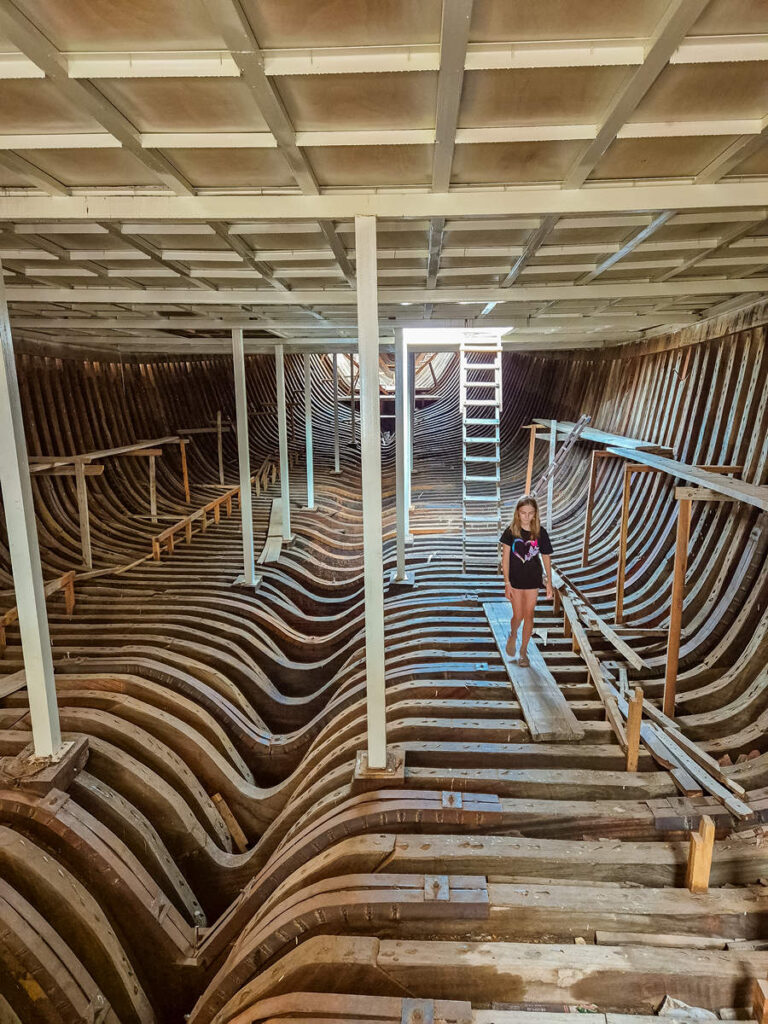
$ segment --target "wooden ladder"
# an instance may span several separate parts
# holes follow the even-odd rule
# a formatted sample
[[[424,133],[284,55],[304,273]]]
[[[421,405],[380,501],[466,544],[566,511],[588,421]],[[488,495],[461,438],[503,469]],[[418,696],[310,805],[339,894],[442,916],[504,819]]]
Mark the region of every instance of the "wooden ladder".
[[[499,337],[479,338],[460,343],[460,404],[462,420],[462,563],[464,571],[481,569],[496,571],[499,559],[498,546],[502,520],[500,476],[500,418],[502,403],[501,344]]]

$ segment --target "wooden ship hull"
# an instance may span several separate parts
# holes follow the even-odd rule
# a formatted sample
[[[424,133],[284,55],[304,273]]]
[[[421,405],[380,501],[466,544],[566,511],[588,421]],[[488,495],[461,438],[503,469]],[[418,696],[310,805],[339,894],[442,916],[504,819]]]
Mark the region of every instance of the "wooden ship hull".
[[[14,771],[30,741],[29,714],[6,538],[0,539],[0,1008],[1,1021],[229,1024],[260,1021],[517,1022],[522,1006],[650,1015],[668,994],[706,1009],[751,1006],[754,980],[768,978],[768,576],[766,512],[758,500],[692,500],[674,723],[662,714],[680,487],[693,482],[652,465],[654,457],[695,466],[732,466],[728,479],[762,486],[768,476],[768,359],[765,320],[759,314],[616,351],[568,353],[568,369],[556,354],[505,355],[501,442],[504,509],[525,489],[532,418],[571,423],[586,411],[603,439],[576,443],[555,483],[553,529],[561,600],[537,605],[535,642],[575,724],[572,737],[535,735],[491,626],[488,604],[504,600],[498,572],[463,572],[461,559],[458,358],[444,354],[416,383],[432,399],[416,411],[409,566],[417,586],[385,589],[387,738],[405,760],[402,777],[377,789],[354,778],[356,754],[366,746],[363,565],[359,454],[351,440],[349,391],[342,375],[341,475],[334,475],[330,361],[314,358],[315,510],[306,510],[301,412],[292,441],[293,543],[259,566],[259,589],[233,588],[241,557],[230,363],[222,358],[99,363],[21,355],[19,373],[29,452],[106,452],[142,444],[153,456],[128,451],[91,460],[87,484],[92,567],[84,567],[77,481],[71,473],[32,472],[62,729],[77,751],[66,772],[29,778]],[[247,361],[257,551],[268,546],[277,481],[274,360],[256,355]],[[384,568],[394,566],[394,443],[383,420]],[[636,772],[627,770],[629,697],[639,685],[646,700]],[[710,821],[716,835],[707,889],[695,876]],[[622,603],[615,615],[623,500],[627,493]],[[626,438],[644,439],[627,457],[605,454]],[[287,358],[288,389],[301,388],[301,368]],[[534,448],[534,475],[547,466],[547,444]],[[221,479],[214,421],[223,414]],[[150,474],[156,489],[155,523],[150,506]]]

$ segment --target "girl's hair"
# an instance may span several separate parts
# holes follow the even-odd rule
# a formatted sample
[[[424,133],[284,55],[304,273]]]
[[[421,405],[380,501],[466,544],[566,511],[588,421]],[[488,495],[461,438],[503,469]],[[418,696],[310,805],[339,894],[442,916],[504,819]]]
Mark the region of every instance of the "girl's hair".
[[[519,512],[522,507],[528,505],[533,507],[534,513],[530,528],[530,532],[533,539],[538,539],[541,528],[538,503],[535,497],[531,495],[523,495],[516,504],[512,521],[510,525],[510,529],[513,535],[517,537],[521,537],[521,525]]]

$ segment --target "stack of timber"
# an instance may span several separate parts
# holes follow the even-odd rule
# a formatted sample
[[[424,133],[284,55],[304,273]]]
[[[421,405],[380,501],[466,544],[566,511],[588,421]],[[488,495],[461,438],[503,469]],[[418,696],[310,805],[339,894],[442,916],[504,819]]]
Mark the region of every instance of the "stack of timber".
[[[694,502],[674,723],[661,714],[676,527],[675,478],[653,471],[633,479],[630,497],[623,623],[613,620],[624,459],[606,456],[599,468],[588,565],[581,558],[591,454],[603,441],[580,439],[556,479],[553,531],[561,604],[539,602],[534,636],[549,704],[556,695],[569,735],[541,733],[528,689],[499,648],[501,577],[462,572],[459,377],[457,358],[446,356],[416,382],[432,396],[416,414],[410,570],[417,587],[385,597],[388,742],[404,754],[404,777],[362,790],[352,773],[366,733],[360,454],[351,441],[349,402],[340,409],[342,474],[334,476],[330,359],[314,359],[315,511],[307,511],[300,423],[295,431],[290,476],[293,542],[263,561],[257,591],[232,587],[242,567],[238,516],[193,520],[194,540],[152,559],[152,539],[237,486],[236,438],[223,431],[223,486],[212,422],[234,419],[230,364],[224,358],[85,364],[24,354],[18,361],[30,453],[88,453],[189,431],[187,503],[177,447],[156,458],[157,524],[148,513],[146,464],[138,458],[108,460],[88,481],[93,571],[82,568],[76,481],[70,476],[37,474],[33,478],[45,579],[58,582],[74,570],[74,606],[67,586],[51,587],[48,602],[62,729],[76,747],[65,769],[32,776],[22,770],[32,734],[6,538],[0,535],[0,613],[6,638],[0,661],[0,1016],[2,1022],[267,1022],[459,1022],[471,1024],[552,1024],[548,1012],[589,1008],[606,1024],[619,1012],[643,1024],[667,995],[715,1012],[760,1013],[759,990],[768,978],[768,571],[765,512],[749,502]],[[685,380],[677,374],[680,338],[643,349],[570,353],[568,367],[555,355],[505,355],[501,452],[503,508],[522,492],[528,460],[526,425],[538,418],[570,423],[586,412],[595,432],[643,441],[689,465],[738,465],[738,478],[761,487],[768,478],[768,359],[763,328],[717,337],[692,338]],[[251,437],[254,472],[277,452],[273,360],[257,355],[247,359],[249,403],[260,416]],[[394,568],[394,446],[383,435],[385,571]],[[280,482],[270,472],[253,495],[256,549],[265,548]],[[626,770],[635,687],[643,688],[642,740],[633,770]],[[304,367],[287,356],[288,387],[300,391]],[[534,450],[535,476],[547,466],[548,445]]]

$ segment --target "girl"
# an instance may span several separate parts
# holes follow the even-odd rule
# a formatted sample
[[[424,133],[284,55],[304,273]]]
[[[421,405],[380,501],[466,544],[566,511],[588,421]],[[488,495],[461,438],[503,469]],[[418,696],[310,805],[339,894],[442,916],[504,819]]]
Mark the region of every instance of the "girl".
[[[506,646],[507,653],[515,659],[517,634],[521,621],[523,626],[518,664],[522,667],[528,667],[527,646],[532,633],[534,613],[539,588],[542,584],[542,560],[546,570],[546,599],[552,599],[553,593],[551,583],[551,554],[553,550],[549,536],[540,523],[538,504],[533,496],[525,495],[517,501],[512,522],[501,536],[501,543],[507,550],[502,550],[502,562],[505,584],[505,595],[512,605],[511,633]]]

